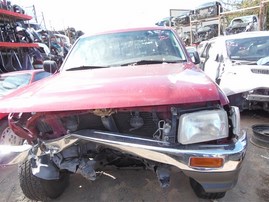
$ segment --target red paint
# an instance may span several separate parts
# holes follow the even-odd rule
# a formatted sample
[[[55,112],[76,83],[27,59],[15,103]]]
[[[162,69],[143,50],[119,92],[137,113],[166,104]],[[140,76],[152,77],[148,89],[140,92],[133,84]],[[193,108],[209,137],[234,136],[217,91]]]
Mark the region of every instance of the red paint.
[[[5,42],[0,42],[0,47],[1,49],[8,48],[14,48],[12,49],[21,48],[29,48],[38,47],[40,46],[36,43],[21,43]]]
[[[8,113],[0,113],[0,120],[1,120],[7,117],[8,115]]]
[[[26,74],[30,74],[31,76],[31,78],[29,84],[33,83],[34,81],[35,75],[40,72],[42,72],[45,70],[25,70],[21,71],[18,71],[10,72],[2,74],[3,75],[10,76],[14,75],[15,77],[15,75]],[[8,113],[0,113],[0,120],[1,120],[7,117],[8,115]],[[11,93],[10,96],[13,96],[11,95],[16,94],[15,91]],[[20,103],[17,104],[20,105]],[[1,99],[3,99],[2,97]]]
[[[18,20],[31,20],[32,18],[31,16],[15,12],[3,9],[0,9],[0,12],[1,16],[5,17],[9,19]]]
[[[222,105],[227,104],[228,100],[222,99],[226,97],[220,94],[221,92],[214,83],[199,70],[196,68],[191,68],[190,64],[162,64],[158,65],[148,65],[120,67],[75,71],[64,71],[49,78],[16,91],[15,96],[8,96],[0,102],[0,112],[32,112],[81,110],[107,108],[119,108],[149,106],[155,106],[175,104],[182,104],[221,100]]]

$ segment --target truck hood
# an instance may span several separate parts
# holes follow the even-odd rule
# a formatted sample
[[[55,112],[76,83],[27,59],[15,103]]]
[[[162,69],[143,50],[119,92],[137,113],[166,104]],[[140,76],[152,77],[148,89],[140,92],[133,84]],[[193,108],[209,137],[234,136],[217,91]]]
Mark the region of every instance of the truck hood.
[[[269,88],[269,66],[257,65],[229,65],[231,66],[226,66],[226,69],[221,78],[220,86],[227,96],[235,94],[241,93],[260,88]]]
[[[222,104],[226,104],[227,101],[217,86],[205,75],[191,64],[157,64],[153,65],[148,65],[108,68],[71,71],[63,71],[53,76],[34,83],[11,94],[0,101],[0,112],[10,113],[11,112],[33,112],[56,111],[97,109],[106,108],[126,108],[130,107],[193,103],[220,100]]]

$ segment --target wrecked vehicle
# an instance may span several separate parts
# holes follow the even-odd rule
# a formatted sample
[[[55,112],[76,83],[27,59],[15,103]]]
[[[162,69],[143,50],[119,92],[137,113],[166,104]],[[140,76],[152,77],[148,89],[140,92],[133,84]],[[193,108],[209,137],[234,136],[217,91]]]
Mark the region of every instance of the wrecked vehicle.
[[[187,32],[183,32],[179,34],[180,38],[183,40],[185,46],[189,46],[193,45],[191,43],[193,42],[194,43],[198,41],[197,38],[198,40],[198,36],[197,32],[193,31],[189,32],[191,31],[185,31]]]
[[[197,31],[198,38],[198,42],[200,42],[211,39],[211,38],[219,36],[218,35],[218,24],[209,24],[211,25],[206,25],[202,27],[200,27]],[[220,34],[222,34],[222,30],[219,31],[221,31]]]
[[[225,34],[228,35],[240,33],[242,32],[257,31],[259,30],[258,23],[258,16],[256,15],[250,15],[246,16],[243,16],[232,19],[229,25],[225,30]]]
[[[206,46],[201,54],[202,68],[207,75],[217,82],[228,97],[232,105],[239,107],[241,111],[246,110],[262,110],[269,111],[269,31],[259,31],[257,32],[246,32],[228,36],[218,37],[208,41]]]
[[[221,2],[219,1],[209,1],[207,2],[202,4],[197,7],[194,11],[193,19],[202,19],[215,17],[220,15],[221,12],[223,12],[223,7]]]
[[[69,174],[79,173],[86,178],[93,181],[97,179],[105,168],[118,167],[136,168],[140,167],[154,171],[162,187],[168,187],[170,179],[170,167],[176,167],[189,177],[192,188],[198,197],[212,199],[224,197],[225,193],[236,184],[245,154],[247,143],[246,132],[240,129],[239,108],[230,106],[227,98],[217,85],[213,82],[193,63],[176,32],[172,28],[158,27],[136,28],[106,32],[94,35],[84,35],[73,45],[60,70],[56,70],[58,66],[52,61],[46,61],[43,68],[48,71],[57,71],[55,75],[18,92],[15,97],[8,97],[0,102],[0,112],[12,112],[9,117],[10,126],[15,133],[29,142],[33,146],[28,152],[28,156],[19,167],[20,184],[23,192],[28,198],[35,200],[44,200],[57,197],[64,191]],[[196,63],[197,53],[192,54]]]
[[[189,25],[191,20],[191,15],[193,15],[193,11],[192,10],[188,10],[183,12],[182,11],[181,15],[178,16],[174,18],[174,21],[176,26]]]
[[[160,26],[173,26],[171,27],[175,26],[174,17],[170,16],[171,17],[166,17],[155,23],[155,25]]]

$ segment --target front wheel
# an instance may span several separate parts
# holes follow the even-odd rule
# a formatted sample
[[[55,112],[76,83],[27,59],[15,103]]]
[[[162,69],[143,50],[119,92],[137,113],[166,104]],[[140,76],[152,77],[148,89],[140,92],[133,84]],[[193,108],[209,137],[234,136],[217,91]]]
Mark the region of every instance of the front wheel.
[[[32,200],[39,201],[45,201],[59,197],[64,191],[68,184],[69,179],[69,175],[66,173],[61,173],[60,178],[59,180],[44,180],[33,175],[32,172],[30,160],[26,160],[20,165],[19,166],[19,176],[20,186],[25,196]]]
[[[225,196],[226,192],[219,192],[213,193],[205,192],[204,188],[195,180],[191,178],[190,179],[190,183],[193,190],[197,196],[198,197],[203,199],[207,199],[211,200],[223,198]]]

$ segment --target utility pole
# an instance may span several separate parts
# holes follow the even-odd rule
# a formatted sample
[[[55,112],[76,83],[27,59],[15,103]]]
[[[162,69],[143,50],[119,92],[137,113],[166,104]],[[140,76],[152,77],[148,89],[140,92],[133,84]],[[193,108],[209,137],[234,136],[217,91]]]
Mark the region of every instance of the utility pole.
[[[33,5],[33,9],[34,17],[37,24],[38,22],[36,12],[35,5]]]
[[[259,17],[259,31],[267,30],[266,29],[267,23],[265,23],[269,20],[267,18],[268,6],[269,0],[261,0],[260,4]]]
[[[44,27],[46,31],[47,29],[46,24],[43,12],[42,13],[42,18],[44,23]]]

